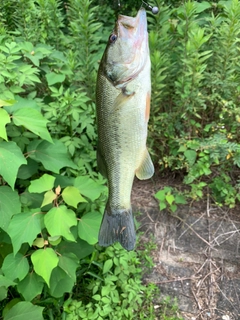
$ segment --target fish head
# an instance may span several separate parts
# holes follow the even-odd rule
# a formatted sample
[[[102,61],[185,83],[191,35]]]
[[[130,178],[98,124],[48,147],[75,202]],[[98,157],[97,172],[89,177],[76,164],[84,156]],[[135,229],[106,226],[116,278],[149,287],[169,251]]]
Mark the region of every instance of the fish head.
[[[124,87],[129,82],[135,78],[144,67],[149,56],[147,22],[146,12],[144,9],[140,9],[136,17],[132,17],[121,15],[119,16],[114,29],[109,38],[109,41],[102,60],[104,73],[110,82],[112,82],[115,87],[120,88]]]

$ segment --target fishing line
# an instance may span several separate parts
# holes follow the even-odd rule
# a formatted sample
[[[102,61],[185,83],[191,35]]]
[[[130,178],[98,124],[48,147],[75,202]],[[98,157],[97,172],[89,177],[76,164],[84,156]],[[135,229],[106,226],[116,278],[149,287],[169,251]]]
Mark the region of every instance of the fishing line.
[[[158,7],[155,6],[153,7],[147,3],[143,1],[141,2],[146,5],[150,10],[151,8],[151,10],[153,14],[157,14],[159,11]]]
[[[157,14],[159,11],[158,7],[155,6],[153,7],[144,1],[142,1],[142,5],[143,3],[146,7],[147,5],[147,8],[151,9],[151,10],[153,14]],[[118,6],[121,7],[121,5],[120,0],[118,0]]]

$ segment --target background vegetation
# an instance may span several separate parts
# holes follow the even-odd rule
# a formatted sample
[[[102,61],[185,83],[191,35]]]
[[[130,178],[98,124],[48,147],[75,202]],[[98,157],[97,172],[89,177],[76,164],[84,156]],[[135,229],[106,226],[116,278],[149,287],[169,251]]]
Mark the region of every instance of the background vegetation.
[[[104,180],[96,171],[95,87],[98,65],[119,9],[116,1],[61,0],[5,0],[0,3],[0,239],[0,311],[4,320],[23,319],[113,319],[153,319],[157,316],[152,308],[152,297],[157,289],[153,286],[145,287],[141,284],[141,259],[148,262],[148,253],[127,253],[117,245],[104,250],[95,245],[107,194]],[[238,0],[209,2],[205,1],[156,1],[161,13],[155,16],[149,13],[149,36],[152,66],[152,110],[149,128],[149,144],[156,166],[156,171],[162,174],[179,173],[189,190],[185,196],[195,200],[203,198],[206,191],[210,192],[212,199],[220,205],[235,206],[239,200],[240,134],[240,57],[239,53],[240,13],[240,4]],[[158,196],[164,209],[169,203],[173,212],[175,204],[184,202],[172,189],[165,188]],[[122,1],[121,12],[131,15],[139,9],[139,1]],[[163,309],[158,316],[164,319],[175,319],[175,315],[167,314]]]

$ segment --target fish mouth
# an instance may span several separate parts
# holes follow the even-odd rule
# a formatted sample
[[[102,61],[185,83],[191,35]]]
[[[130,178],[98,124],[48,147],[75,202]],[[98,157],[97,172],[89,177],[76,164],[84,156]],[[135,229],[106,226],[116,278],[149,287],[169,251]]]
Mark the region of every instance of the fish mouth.
[[[135,67],[130,76],[124,77],[119,81],[115,81],[115,86],[119,87],[119,88],[128,83],[137,77],[137,76],[141,71],[144,67],[146,61],[141,61],[140,57],[145,57],[146,59],[146,54],[144,54],[144,51],[148,52],[148,44],[147,21],[147,17],[145,9],[141,8],[137,13],[136,17],[131,17],[123,15],[119,15],[116,28],[118,35],[122,41],[126,43],[130,39],[132,46],[134,49],[135,55],[129,54],[125,61],[126,70],[127,69],[131,70],[130,66],[135,64],[134,61],[136,58],[140,60],[137,66]]]
[[[143,27],[146,31],[147,27],[147,19],[146,12],[144,8],[141,8],[138,12],[136,16],[137,17],[132,17],[124,15],[119,15],[118,18],[118,23],[123,25],[126,28],[135,28],[139,25]]]
[[[104,73],[107,78],[116,88],[121,89],[128,83],[135,79],[145,66],[149,57],[147,22],[147,17],[145,8],[140,9],[135,17],[131,17],[123,15],[119,15],[118,19],[115,25],[115,28],[112,34],[117,36],[115,41],[109,42],[104,59]]]

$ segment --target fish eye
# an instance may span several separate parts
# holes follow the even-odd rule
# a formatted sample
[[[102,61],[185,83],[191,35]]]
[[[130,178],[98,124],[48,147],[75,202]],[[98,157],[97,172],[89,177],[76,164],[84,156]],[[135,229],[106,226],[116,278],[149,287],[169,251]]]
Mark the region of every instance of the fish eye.
[[[114,43],[117,39],[117,35],[115,34],[111,34],[109,38],[110,43]]]

